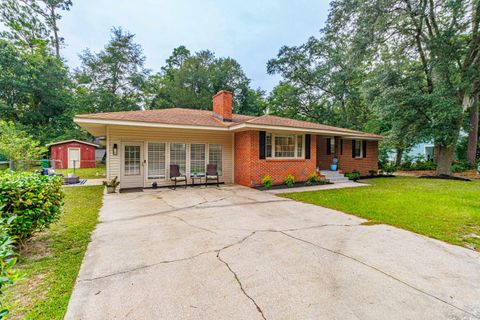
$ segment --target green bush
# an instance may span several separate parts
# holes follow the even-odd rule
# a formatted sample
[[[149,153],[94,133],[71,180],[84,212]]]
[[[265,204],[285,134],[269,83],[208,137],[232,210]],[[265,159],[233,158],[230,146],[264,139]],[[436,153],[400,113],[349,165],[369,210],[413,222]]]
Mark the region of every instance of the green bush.
[[[350,173],[346,173],[345,175],[348,179],[356,182],[357,181],[360,179],[360,173],[358,171],[354,170],[354,171]]]
[[[13,239],[9,236],[8,231],[8,224],[4,221],[0,221],[0,294],[2,294],[5,286],[11,284],[19,278],[18,270],[14,270],[13,268],[17,260],[14,253],[14,243]],[[2,307],[0,309],[0,319],[2,319],[7,313],[8,315],[8,310]]]
[[[270,188],[272,184],[272,178],[268,175],[267,175],[262,178],[261,183],[266,189],[270,189]]]
[[[396,170],[396,169],[395,165],[388,163],[389,164],[385,164],[382,169],[383,172],[388,175],[392,175]]]
[[[62,179],[59,177],[53,177],[43,176],[32,173],[22,173],[6,171],[0,174],[0,213],[2,218],[10,220],[9,228],[9,234],[17,239],[21,247],[25,246],[26,240],[36,232],[48,227],[52,223],[58,220],[62,210],[64,194],[62,187]]]
[[[470,167],[467,162],[461,161],[455,161],[452,165],[452,171],[455,173],[463,172],[468,170]]]
[[[287,187],[293,187],[295,182],[294,176],[291,174],[289,174],[286,178],[284,182]]]
[[[319,182],[320,180],[319,176],[318,176],[317,172],[312,172],[308,177],[306,183],[309,184],[315,184]]]

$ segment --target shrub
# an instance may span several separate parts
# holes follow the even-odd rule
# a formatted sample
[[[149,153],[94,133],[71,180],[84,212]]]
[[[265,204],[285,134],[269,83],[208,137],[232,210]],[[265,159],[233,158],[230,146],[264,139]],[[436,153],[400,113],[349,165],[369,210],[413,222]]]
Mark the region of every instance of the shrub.
[[[452,165],[452,170],[454,173],[463,172],[469,169],[469,164],[463,161],[455,161]]]
[[[319,176],[318,176],[317,172],[312,172],[308,177],[306,183],[309,184],[315,184],[319,182],[320,180]]]
[[[13,270],[13,268],[16,263],[17,259],[15,258],[13,240],[8,233],[8,224],[4,221],[0,221],[0,295],[3,291],[3,288],[7,285],[11,284],[19,278],[18,270]],[[2,319],[7,313],[8,315],[8,310],[0,307],[0,319]]]
[[[293,187],[295,182],[294,176],[291,174],[289,174],[286,178],[284,182],[287,187]]]
[[[360,173],[358,171],[354,170],[354,171],[350,173],[346,173],[345,175],[348,179],[356,182],[357,181],[360,179]]]
[[[0,213],[2,218],[10,220],[11,222],[8,229],[11,236],[15,237],[21,247],[25,247],[26,240],[36,232],[48,227],[52,223],[58,220],[62,210],[64,194],[62,188],[62,179],[59,177],[42,176],[34,173],[18,173],[5,171],[0,177]]]
[[[383,172],[388,175],[392,175],[396,170],[396,169],[395,165],[391,164],[385,164],[382,169]]]
[[[262,178],[261,183],[266,189],[269,189],[271,187],[272,183],[272,178],[268,175],[266,175]]]

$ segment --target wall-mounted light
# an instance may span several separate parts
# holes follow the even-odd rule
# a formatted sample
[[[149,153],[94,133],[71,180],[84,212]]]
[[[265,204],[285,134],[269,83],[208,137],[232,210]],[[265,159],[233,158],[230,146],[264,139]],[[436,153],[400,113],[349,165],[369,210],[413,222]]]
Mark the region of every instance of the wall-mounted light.
[[[116,155],[114,156],[118,155],[118,146],[115,142],[115,144],[113,144],[113,155]]]

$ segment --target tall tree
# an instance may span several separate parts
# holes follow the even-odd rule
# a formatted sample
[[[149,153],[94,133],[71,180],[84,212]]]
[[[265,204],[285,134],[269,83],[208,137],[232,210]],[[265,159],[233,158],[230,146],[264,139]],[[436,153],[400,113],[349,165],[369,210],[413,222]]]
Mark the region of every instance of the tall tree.
[[[100,112],[113,111],[140,110],[143,105],[142,94],[141,90],[149,71],[144,68],[145,58],[141,46],[134,42],[134,35],[128,32],[124,32],[121,28],[112,28],[112,36],[109,42],[101,52],[93,53],[87,49],[80,56],[82,64],[75,72],[75,77],[79,86],[77,92],[79,96],[81,104],[85,105],[84,112]]]
[[[359,1],[338,0],[333,3],[328,25],[333,32],[354,34],[353,45],[357,54],[367,59],[372,66],[381,66],[397,59],[402,59],[420,67],[420,71],[404,73],[400,77],[416,78],[418,87],[416,100],[423,102],[410,105],[416,112],[417,119],[422,120],[419,134],[435,140],[437,164],[437,174],[451,174],[451,167],[455,147],[463,120],[478,94],[480,41],[479,25],[480,21],[480,2],[476,0],[372,0]]]
[[[233,104],[234,112],[246,114],[262,114],[265,107],[263,100],[264,91],[255,90],[250,87],[250,81],[244,73],[239,63],[231,58],[216,58],[213,52],[206,50],[192,54],[184,45],[174,49],[172,54],[167,60],[161,72],[151,77],[148,82],[146,89],[149,103],[146,105],[151,109],[172,107],[176,106],[199,109],[210,109],[212,96],[217,92],[224,89],[232,90],[234,94],[234,100]]]

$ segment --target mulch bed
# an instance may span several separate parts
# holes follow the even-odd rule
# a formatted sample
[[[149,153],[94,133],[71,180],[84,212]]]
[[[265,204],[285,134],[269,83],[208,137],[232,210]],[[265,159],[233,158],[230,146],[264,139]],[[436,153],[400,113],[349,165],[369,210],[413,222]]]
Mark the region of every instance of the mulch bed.
[[[330,184],[332,183],[319,183],[305,184],[305,182],[297,182],[291,187],[289,187],[283,184],[275,185],[273,185],[268,189],[262,186],[258,186],[253,188],[261,191],[270,190],[292,189],[294,188],[301,187],[307,187],[323,185]]]
[[[419,176],[419,178],[430,179],[439,179],[452,180],[467,181],[471,181],[473,180],[463,177],[447,175],[437,175],[439,176],[433,175],[421,175],[423,176]]]
[[[396,175],[418,176],[416,177],[429,176],[435,176],[435,172],[431,170],[419,171],[415,171],[411,170],[413,171],[397,171]],[[480,180],[480,175],[477,174],[476,170],[468,170],[468,171],[457,173],[453,173],[453,177],[458,177],[465,178],[473,180]]]

